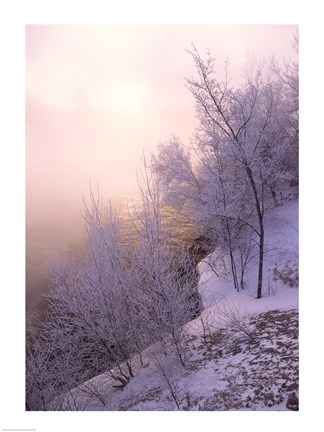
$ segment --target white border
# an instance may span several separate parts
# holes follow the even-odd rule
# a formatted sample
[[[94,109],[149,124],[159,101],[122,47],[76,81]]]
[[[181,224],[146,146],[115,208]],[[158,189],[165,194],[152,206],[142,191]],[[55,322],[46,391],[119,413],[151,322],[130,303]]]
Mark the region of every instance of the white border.
[[[323,95],[321,55],[322,26],[319,2],[307,2],[304,9],[295,1],[273,1],[265,3],[258,1],[201,1],[197,2],[173,1],[156,2],[152,1],[46,1],[18,1],[2,2],[0,7],[1,25],[1,55],[2,61],[0,77],[1,111],[1,254],[1,285],[2,289],[1,310],[1,369],[2,377],[0,389],[0,428],[34,428],[38,431],[75,430],[82,431],[132,428],[151,431],[156,425],[157,415],[160,427],[179,427],[183,430],[197,430],[209,427],[245,431],[299,430],[311,420],[315,425],[317,416],[321,411],[322,398],[315,392],[322,391],[322,365],[319,349],[322,341],[316,331],[321,325],[323,283],[316,270],[322,267],[322,258],[314,244],[322,245],[319,232],[322,224],[321,207],[314,204],[322,201],[323,192],[315,187],[321,183],[322,160],[319,149],[323,146],[321,110],[317,109]],[[301,176],[301,229],[308,223],[306,238],[301,235],[302,289],[301,302],[303,326],[307,327],[301,333],[302,362],[307,364],[302,371],[301,401],[301,412],[294,413],[181,413],[25,413],[24,408],[24,394],[20,392],[24,381],[24,300],[21,296],[21,287],[24,282],[24,168],[25,162],[24,133],[24,25],[37,24],[89,24],[130,23],[153,24],[300,24],[301,47],[302,83],[307,89],[302,91]],[[307,313],[309,304],[313,313]],[[306,322],[311,322],[311,329]]]

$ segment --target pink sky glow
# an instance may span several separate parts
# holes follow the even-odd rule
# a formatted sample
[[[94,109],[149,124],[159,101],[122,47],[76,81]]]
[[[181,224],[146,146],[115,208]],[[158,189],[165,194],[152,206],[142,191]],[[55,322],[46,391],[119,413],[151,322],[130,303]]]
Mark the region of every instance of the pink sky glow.
[[[189,141],[196,125],[193,99],[186,87],[184,78],[195,74],[193,62],[186,49],[191,49],[191,41],[203,55],[208,47],[221,73],[227,57],[230,61],[235,82],[239,82],[239,75],[248,54],[267,59],[273,55],[279,60],[294,54],[291,48],[292,37],[298,26],[287,25],[259,26],[159,25],[111,25],[105,26],[27,25],[26,30],[26,173],[27,227],[27,293],[41,285],[36,279],[46,274],[46,260],[50,252],[72,250],[82,237],[82,196],[89,196],[89,182],[98,183],[105,198],[112,198],[114,204],[123,202],[136,192],[136,170],[143,152],[153,151],[159,140],[166,140],[173,134],[178,135],[185,143]]]
[[[190,49],[192,41],[202,54],[208,47],[222,70],[224,59],[229,58],[235,79],[248,53],[267,58],[274,54],[279,60],[290,55],[292,36],[297,27],[289,25],[257,26],[201,25],[109,25],[105,26],[53,25],[27,25],[26,30],[26,76],[27,120],[26,124],[27,144],[27,198],[31,207],[47,206],[46,196],[51,196],[51,202],[64,198],[77,204],[82,194],[87,194],[89,180],[99,181],[105,195],[115,197],[133,192],[136,169],[143,150],[152,151],[158,141],[167,139],[174,133],[187,143],[195,127],[193,100],[185,86],[184,77],[195,73],[191,57],[185,50]]]

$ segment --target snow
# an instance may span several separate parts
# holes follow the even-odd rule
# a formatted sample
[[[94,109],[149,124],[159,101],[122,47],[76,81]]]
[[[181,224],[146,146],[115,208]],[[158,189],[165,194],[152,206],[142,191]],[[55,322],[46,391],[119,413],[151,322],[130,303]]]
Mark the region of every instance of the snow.
[[[230,411],[234,410],[273,411],[287,410],[286,405],[288,395],[295,391],[298,396],[298,280],[295,275],[298,270],[298,201],[292,201],[270,212],[266,221],[266,250],[265,265],[266,285],[262,299],[256,299],[256,264],[250,268],[245,289],[237,293],[229,281],[216,276],[204,261],[199,266],[200,275],[199,290],[205,308],[200,316],[186,325],[190,338],[189,342],[191,355],[185,368],[175,362],[173,357],[166,357],[163,362],[181,410],[199,411],[204,410]],[[177,410],[176,404],[165,381],[157,371],[152,356],[155,347],[150,347],[142,353],[143,365],[137,360],[136,376],[122,389],[113,388],[114,384],[107,374],[103,374],[90,380],[86,385],[95,388],[104,404],[97,397],[80,392],[81,386],[74,390],[73,400],[79,409],[88,410],[168,411]],[[284,280],[278,277],[285,269],[289,269],[289,278]]]
[[[231,281],[221,277],[217,277],[208,264],[209,257],[200,264],[199,270],[201,275],[199,287],[199,291],[201,295],[204,307],[207,308],[222,301],[230,300],[237,305],[239,304],[241,308],[250,313],[258,313],[279,308],[298,308],[298,289],[288,286],[281,280],[274,280],[274,270],[279,268],[279,272],[286,268],[290,270],[292,280],[298,266],[298,201],[291,201],[283,206],[273,209],[267,216],[265,221],[266,231],[265,248],[264,271],[264,279],[263,298],[256,300],[257,262],[254,262],[250,269],[246,279],[246,285],[243,291],[238,292],[233,289]]]

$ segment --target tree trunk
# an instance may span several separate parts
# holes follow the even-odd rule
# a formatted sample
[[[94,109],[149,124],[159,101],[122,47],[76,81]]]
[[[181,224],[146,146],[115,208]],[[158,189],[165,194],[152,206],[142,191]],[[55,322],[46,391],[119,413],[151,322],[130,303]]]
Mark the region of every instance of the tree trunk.
[[[259,263],[258,278],[257,295],[257,299],[260,299],[262,296],[262,289],[263,269],[264,249],[264,231],[263,220],[261,220],[261,223],[259,220],[260,226],[260,232],[259,253]]]
[[[234,287],[237,292],[239,292],[239,288],[238,279],[237,275],[235,262],[234,257],[232,251],[232,247],[230,246],[229,245],[230,249],[230,253],[231,269],[233,277],[234,283]]]
[[[257,299],[260,299],[262,296],[263,271],[264,251],[264,233],[263,212],[261,206],[260,200],[258,195],[256,186],[251,168],[245,162],[245,168],[252,188],[256,206],[259,225],[259,263],[258,276],[257,295]]]

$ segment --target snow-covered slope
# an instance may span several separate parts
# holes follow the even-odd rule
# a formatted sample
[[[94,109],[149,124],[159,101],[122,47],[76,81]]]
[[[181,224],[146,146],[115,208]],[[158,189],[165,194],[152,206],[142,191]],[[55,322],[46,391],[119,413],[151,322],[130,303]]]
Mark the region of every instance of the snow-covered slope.
[[[250,268],[245,289],[237,293],[229,281],[216,276],[204,261],[200,266],[201,277],[199,288],[205,308],[200,316],[186,325],[189,353],[185,366],[180,365],[171,353],[151,347],[142,353],[143,364],[136,358],[136,374],[123,389],[115,389],[113,380],[106,374],[102,374],[74,390],[63,405],[63,409],[102,410],[249,410],[287,410],[287,401],[293,402],[294,397],[298,395],[298,202],[294,201],[274,210],[266,218],[266,232],[265,287],[262,299],[256,299],[256,264]],[[290,409],[297,409],[293,403]]]
[[[238,293],[233,288],[233,284],[229,278],[217,277],[208,263],[213,261],[213,254],[200,264],[200,271],[201,275],[199,289],[205,308],[221,300],[229,299],[251,313],[263,312],[270,309],[283,308],[298,308],[298,302],[298,201],[290,201],[284,205],[274,209],[267,214],[265,222],[265,233],[266,231],[263,288],[263,297],[256,301],[257,277],[257,259],[251,264],[246,279],[246,284],[244,290]]]

